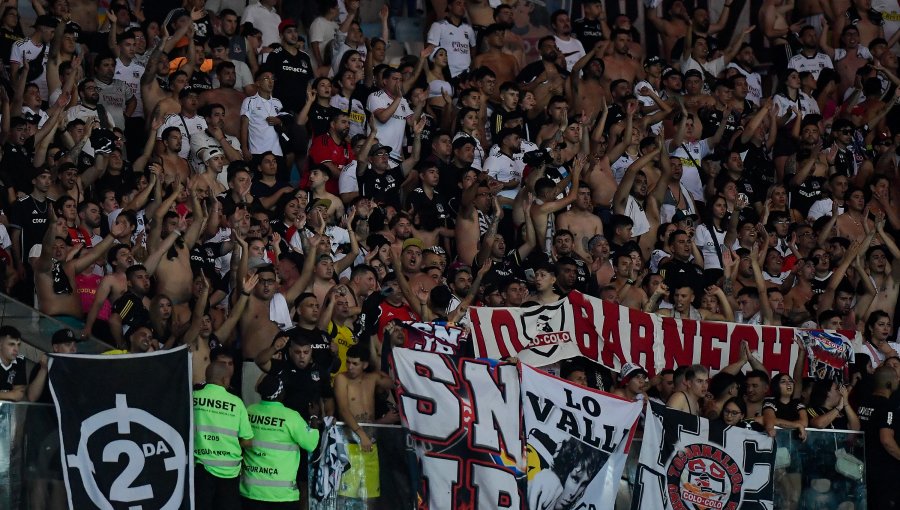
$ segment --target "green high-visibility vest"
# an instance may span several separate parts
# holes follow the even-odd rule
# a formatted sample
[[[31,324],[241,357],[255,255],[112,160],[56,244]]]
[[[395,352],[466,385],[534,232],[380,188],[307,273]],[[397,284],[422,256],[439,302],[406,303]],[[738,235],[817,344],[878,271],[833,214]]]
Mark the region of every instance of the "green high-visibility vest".
[[[202,464],[209,473],[220,478],[235,478],[240,474],[242,454],[239,439],[249,439],[253,437],[246,408],[240,398],[229,393],[224,387],[214,384],[207,384],[202,389],[193,391],[194,416],[194,458],[196,463]]]
[[[296,483],[298,471],[303,450],[312,451],[317,446],[319,439],[319,431],[309,427],[299,413],[285,407],[281,402],[263,401],[249,407],[248,412],[253,433],[252,446],[244,451],[240,488],[241,495],[252,500],[271,502],[299,501],[300,493]]]

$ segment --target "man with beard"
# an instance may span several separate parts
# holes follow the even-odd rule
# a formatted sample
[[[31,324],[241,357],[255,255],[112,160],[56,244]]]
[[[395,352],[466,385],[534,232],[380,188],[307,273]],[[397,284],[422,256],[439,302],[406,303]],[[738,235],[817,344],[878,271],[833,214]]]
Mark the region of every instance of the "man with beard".
[[[626,80],[629,84],[633,84],[644,77],[644,71],[639,61],[634,59],[630,53],[630,45],[632,38],[630,31],[621,29],[617,29],[612,32],[613,54],[604,58],[605,68],[604,74],[606,78],[611,81],[618,80]]]
[[[114,126],[124,130],[125,124],[125,119],[133,114],[137,105],[137,98],[129,85],[122,80],[115,78],[116,64],[115,56],[110,53],[104,53],[96,57],[93,65],[95,78],[90,85],[94,86],[92,90],[88,90],[83,80],[79,87],[79,95],[83,104],[97,111],[99,103],[103,111],[97,115],[103,127],[110,129]],[[107,116],[113,121],[113,125],[108,125]]]
[[[188,87],[184,87],[179,93],[179,100],[181,108],[180,113],[169,115],[164,121],[157,131],[157,139],[161,141],[163,132],[171,127],[175,127],[181,132],[182,138],[182,143],[177,154],[184,160],[188,160],[191,154],[191,147],[193,136],[206,130],[208,127],[203,117],[197,114],[198,102],[198,92]]]
[[[802,45],[801,51],[789,59],[788,67],[796,70],[800,72],[806,71],[812,73],[813,77],[817,80],[822,69],[827,68],[833,69],[833,64],[831,58],[824,53],[819,51],[818,40],[818,35],[815,28],[810,25],[806,25],[801,29],[799,38]]]
[[[211,149],[218,149],[224,156],[227,162],[241,161],[243,156],[240,150],[240,142],[237,137],[227,134],[225,130],[226,122],[226,108],[220,103],[209,103],[199,108],[198,112],[206,124],[206,128],[199,132],[192,134],[190,141],[191,164],[195,172],[199,172],[203,169],[204,150],[207,155]],[[227,164],[221,171],[227,176]]]
[[[630,165],[625,173],[613,199],[613,208],[615,213],[627,216],[633,221],[632,236],[637,238],[651,230],[654,222],[658,226],[659,218],[654,218],[651,209],[655,209],[651,201],[648,205],[648,183],[647,174],[641,170],[660,155],[660,147],[655,147],[643,155]],[[657,185],[656,190],[664,190],[668,182]]]
[[[475,33],[471,26],[466,22],[466,2],[462,0],[451,0],[447,5],[446,11],[447,15],[444,20],[433,23],[429,29],[427,37],[427,44],[431,46],[446,48],[448,53],[448,64],[452,78],[456,77],[471,67],[471,58],[472,49],[476,47]]]
[[[477,69],[482,66],[486,66],[494,72],[498,83],[503,84],[514,80],[520,69],[519,61],[512,55],[504,51],[508,31],[505,25],[495,23],[488,26],[481,34],[486,45],[487,49],[475,57],[473,67]],[[496,100],[500,97],[492,97],[491,100]],[[501,96],[503,92],[502,86],[500,90]]]
[[[345,112],[332,108],[330,114],[328,132],[313,138],[309,150],[310,165],[323,165],[328,167],[330,176],[325,185],[325,189],[328,193],[336,195],[339,191],[337,176],[341,174],[344,167],[356,159],[349,137],[350,127],[349,115]]]
[[[517,77],[517,81],[523,85],[522,93],[533,92],[539,104],[543,104],[547,97],[554,95],[562,94],[565,90],[565,84],[569,74],[567,70],[557,63],[560,56],[560,51],[556,44],[554,36],[545,36],[538,41],[538,49],[541,59],[531,63],[524,67]]]
[[[576,111],[584,112],[591,120],[601,113],[601,105],[606,95],[604,84],[605,63],[601,57],[601,49],[595,48],[588,51],[574,66],[571,81],[571,85],[575,96],[574,107]]]
[[[572,31],[588,53],[596,47],[598,43],[605,39],[610,32],[603,6],[602,0],[587,0],[582,3],[584,17],[574,21]]]
[[[756,64],[756,60],[753,47],[750,44],[744,43],[739,48],[732,62],[728,64],[727,69],[736,69],[744,79],[744,83],[745,87],[735,83],[735,99],[749,101],[755,107],[759,107],[763,96],[762,83],[762,79],[759,73],[753,70]]]
[[[581,42],[577,38],[573,36],[571,22],[568,12],[564,10],[557,10],[551,16],[551,26],[553,30],[556,44],[564,56],[567,70],[571,72],[574,64],[580,60],[586,53],[585,49]]]
[[[581,250],[585,253],[589,252],[588,244],[593,237],[603,233],[603,225],[599,217],[593,213],[592,191],[588,185],[583,183],[578,187],[577,197],[571,209],[559,215],[556,220],[557,228],[571,232],[576,246],[575,250]]]
[[[230,84],[230,88],[249,94],[255,92],[255,88],[251,71],[248,65],[241,61],[234,61],[229,58],[228,51],[228,41],[226,37],[221,35],[216,35],[210,38],[208,45],[211,51],[213,68],[217,70],[220,65],[227,62],[233,66],[235,77],[234,83]],[[222,86],[215,77],[212,84],[213,87]]]
[[[185,157],[181,156],[182,147],[187,145],[183,140],[182,133],[177,126],[170,126],[162,131],[159,137],[162,147],[162,152],[160,156],[165,175],[160,177],[166,182],[170,182],[187,183],[190,175],[190,170]]]

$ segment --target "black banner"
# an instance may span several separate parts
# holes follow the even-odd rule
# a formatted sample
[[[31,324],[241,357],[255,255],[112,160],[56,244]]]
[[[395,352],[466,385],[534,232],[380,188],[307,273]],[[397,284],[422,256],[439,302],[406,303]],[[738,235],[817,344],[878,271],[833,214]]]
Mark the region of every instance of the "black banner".
[[[50,386],[59,419],[63,473],[70,507],[77,510],[100,509],[186,510],[192,509],[193,461],[190,355],[185,346],[177,349],[147,354],[108,356],[70,355],[51,355],[49,367]]]

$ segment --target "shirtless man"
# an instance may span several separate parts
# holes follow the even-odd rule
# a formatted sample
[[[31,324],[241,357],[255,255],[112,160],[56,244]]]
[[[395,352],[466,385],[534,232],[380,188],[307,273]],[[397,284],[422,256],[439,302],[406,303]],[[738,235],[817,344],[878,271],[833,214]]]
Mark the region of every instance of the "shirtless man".
[[[193,274],[190,263],[190,251],[197,242],[201,233],[205,227],[205,214],[195,193],[191,193],[192,202],[191,206],[193,220],[188,228],[186,216],[180,216],[170,209],[181,195],[182,187],[179,183],[168,198],[164,199],[160,205],[153,213],[153,221],[148,238],[148,248],[155,252],[170,234],[175,233],[179,236],[174,245],[160,261],[156,287],[157,292],[168,296],[176,306],[186,303],[190,299]]]
[[[569,97],[574,99],[574,105],[575,111],[584,113],[591,120],[595,119],[605,108],[605,100],[608,93],[607,82],[604,77],[605,63],[600,57],[600,52],[597,47],[591,50],[574,65],[569,82],[571,89]]]
[[[507,31],[505,38],[504,52],[509,54],[516,58],[520,68],[525,65],[524,43],[522,37],[512,31]],[[494,8],[493,19],[496,24],[510,27],[514,26],[514,17],[513,6],[502,3]]]
[[[175,182],[182,184],[188,183],[190,176],[190,170],[187,161],[178,154],[182,148],[182,144],[186,143],[182,138],[182,133],[175,125],[164,129],[161,135],[160,145],[162,149],[161,157],[163,169],[163,181],[167,184]]]
[[[603,233],[603,225],[599,217],[593,213],[592,190],[587,184],[581,183],[577,191],[576,198],[570,210],[559,215],[557,219],[557,228],[570,231],[574,235],[576,246],[589,253],[588,242],[596,235]]]
[[[346,211],[340,198],[331,193],[326,190],[326,184],[331,178],[331,170],[326,164],[319,164],[311,167],[309,171],[309,182],[311,194],[310,201],[314,202],[318,200],[328,201],[329,204],[323,215],[330,225],[340,221]]]
[[[846,90],[854,85],[859,68],[868,64],[873,57],[867,47],[861,43],[860,32],[856,25],[845,25],[840,32],[840,41],[843,47],[835,50],[830,43],[830,32],[826,33],[828,26],[826,21],[819,43],[822,51],[834,61],[834,67],[840,78],[838,85],[838,97],[843,98]]]
[[[218,104],[223,106],[225,114],[223,130],[227,135],[236,136],[240,135],[240,111],[241,105],[246,95],[240,91],[234,89],[236,74],[233,67],[223,66],[217,66],[216,75],[219,81],[219,87],[201,92],[198,101],[200,107],[210,104]]]
[[[155,119],[163,120],[173,114],[177,114],[181,112],[181,104],[179,97],[181,90],[188,86],[189,78],[187,74],[182,70],[177,70],[169,76],[169,86],[168,93],[159,99],[154,110],[149,119],[151,123]]]
[[[481,218],[491,212],[491,200],[490,195],[500,190],[502,184],[496,181],[483,178],[470,184],[463,190],[460,210],[456,220],[455,233],[459,260],[466,261],[474,260],[479,250],[479,243],[481,235]],[[485,227],[490,222],[485,221]]]
[[[872,0],[851,0],[849,10],[840,12],[845,12],[844,15],[838,16],[835,22],[834,32],[842,34],[845,27],[852,26],[856,27],[860,44],[868,48],[871,42],[877,38],[884,38],[884,31],[880,18],[878,24],[873,23],[869,16],[872,6]],[[851,16],[856,20],[851,23]]]
[[[667,406],[685,412],[699,416],[702,407],[700,404],[705,397],[708,390],[709,382],[709,373],[707,368],[701,365],[693,365],[685,372],[684,379],[685,391],[677,391],[668,399]]]
[[[630,308],[643,309],[647,305],[648,299],[646,294],[635,279],[635,275],[633,270],[634,262],[630,254],[623,251],[620,251],[615,254],[614,260],[615,276],[611,283],[616,288],[617,292],[618,303]]]
[[[871,278],[874,282],[876,294],[872,303],[869,308],[868,313],[878,310],[886,312],[893,321],[894,310],[900,288],[900,252],[893,237],[886,233],[884,229],[884,219],[876,222],[876,231],[883,241],[882,245],[869,248],[866,252],[865,262]],[[889,262],[887,252],[894,260]],[[886,268],[890,262],[891,269]]]
[[[84,245],[79,243],[77,247],[71,248],[67,245],[68,233],[64,220],[57,218],[53,207],[48,207],[48,227],[43,237],[41,254],[33,264],[35,289],[37,294],[38,308],[43,314],[67,319],[71,322],[83,319],[83,313],[79,296],[74,291],[75,277],[100,259],[113,244],[114,236],[123,226],[114,225],[111,235],[106,236],[102,242],[79,257],[77,255]]]
[[[310,241],[305,260],[298,279],[285,293],[279,293],[275,267],[270,265],[258,268],[255,274],[259,276],[259,282],[254,288],[245,312],[241,316],[239,325],[242,342],[242,355],[244,360],[254,360],[265,349],[271,345],[271,341],[279,330],[287,329],[293,326],[289,306],[308,286],[312,278],[313,265],[318,253],[318,240],[314,237]],[[253,361],[244,361],[243,368],[242,396],[246,399],[255,394],[255,384],[262,372]],[[244,275],[238,274],[242,281]]]
[[[81,338],[87,338],[91,335],[99,314],[104,304],[108,300],[110,304],[116,302],[128,289],[128,282],[126,276],[126,272],[135,262],[131,249],[127,244],[120,244],[113,247],[107,254],[107,264],[113,268],[113,272],[103,277],[97,289],[92,306],[87,315],[84,328],[81,333]],[[149,275],[154,275],[163,256],[174,244],[177,236],[173,231],[156,250],[147,256],[144,265]],[[114,231],[128,229],[127,224],[118,222],[114,226]]]
[[[809,259],[802,259],[796,263],[794,270],[796,276],[794,285],[784,297],[784,316],[788,320],[789,324],[798,325],[813,317],[811,317],[806,305],[812,300],[814,293],[812,286],[812,279],[815,274],[815,262]]]
[[[573,165],[571,187],[567,195],[561,199],[555,200],[557,185],[551,180],[545,177],[540,179],[535,183],[534,188],[536,199],[529,212],[531,216],[535,230],[535,241],[537,246],[545,251],[549,249],[555,228],[555,219],[553,215],[557,212],[564,209],[576,200],[578,193],[581,173],[586,161],[586,155],[581,155],[576,157]]]
[[[661,34],[662,46],[662,58],[666,61],[672,61],[672,50],[678,40],[682,38],[686,35],[690,18],[686,8],[681,0],[677,0],[671,4],[669,20],[658,16],[657,9],[647,9],[646,14],[647,18]]]
[[[802,21],[790,26],[787,17],[794,10],[794,0],[764,0],[758,14],[758,25],[762,27],[763,33],[768,40],[775,69],[783,70],[787,68],[787,64],[790,57],[790,47],[787,37],[793,32],[798,34],[803,25]]]
[[[845,201],[845,212],[837,217],[837,227],[842,237],[852,240],[859,240],[863,239],[868,231],[875,227],[873,220],[867,218],[868,212],[865,207],[865,192],[858,188],[848,192]],[[867,226],[862,225],[865,222]]]
[[[376,419],[375,410],[375,399],[378,394],[391,391],[393,387],[393,380],[383,372],[367,372],[369,361],[368,353],[363,345],[357,344],[347,349],[347,371],[336,375],[334,382],[335,399],[340,418],[359,440],[359,445],[350,444],[350,456],[361,460],[359,450],[366,453],[375,451],[372,439],[362,427],[360,423],[371,423],[388,424],[399,423],[399,416],[395,407],[382,417]]]
[[[496,75],[497,83],[502,83],[514,81],[520,70],[519,61],[511,54],[504,52],[504,48],[506,44],[507,31],[503,25],[493,24],[488,26],[483,35],[483,39],[487,49],[475,57],[473,64],[474,69],[485,66],[492,70]],[[499,100],[499,90],[490,98],[495,101]]]
[[[632,41],[632,37],[629,31],[621,29],[613,29],[612,34],[613,54],[604,58],[605,67],[604,78],[610,82],[619,79],[625,79],[632,87],[639,79],[643,79],[645,74],[641,62],[632,57],[630,50],[630,45]]]

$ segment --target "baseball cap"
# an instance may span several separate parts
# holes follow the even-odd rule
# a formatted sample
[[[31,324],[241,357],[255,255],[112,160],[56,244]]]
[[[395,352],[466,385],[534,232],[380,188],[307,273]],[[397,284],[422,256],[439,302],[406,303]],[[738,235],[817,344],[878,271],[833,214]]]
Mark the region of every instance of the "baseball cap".
[[[661,57],[657,55],[653,55],[645,59],[644,66],[646,68],[655,65],[663,65],[663,61]]]
[[[311,211],[316,208],[321,206],[326,209],[330,208],[331,204],[332,203],[330,199],[318,198],[308,204],[307,208],[307,212]]]
[[[75,334],[72,329],[68,328],[64,328],[55,332],[52,336],[51,340],[51,344],[61,344],[71,342],[76,342],[80,340]]]
[[[406,250],[408,247],[415,246],[424,251],[425,246],[422,240],[413,237],[405,240],[402,245],[401,252]]]
[[[472,145],[473,147],[477,146],[476,140],[472,137],[467,135],[465,136],[461,136],[453,140],[452,147],[454,149],[458,149],[463,147],[468,144]]]
[[[692,77],[694,77],[698,78],[702,80],[703,79],[703,75],[700,71],[695,69],[691,69],[691,70],[686,71],[683,75],[685,79]]]
[[[677,69],[669,67],[662,74],[662,79],[665,80],[673,76],[678,76],[683,78],[684,75],[679,71]]]
[[[622,365],[620,372],[620,378],[623,380],[627,380],[633,377],[642,373],[647,377],[648,373],[644,368],[637,364],[628,362]]]
[[[284,392],[284,385],[279,372],[274,372],[274,371],[267,374],[257,385],[257,390],[263,400],[273,401],[279,397]]]
[[[204,162],[208,161],[216,156],[224,156],[224,152],[221,149],[214,147],[205,150],[205,154],[203,158]]]
[[[370,155],[374,155],[380,151],[386,151],[389,155],[392,151],[392,147],[379,143],[375,143],[370,150]]]
[[[283,19],[278,26],[278,30],[279,34],[283,33],[287,29],[292,27],[296,28],[298,23],[292,18]]]
[[[682,221],[686,219],[690,219],[697,220],[699,215],[691,213],[689,211],[678,209],[674,214],[672,218],[672,223],[677,223]]]

